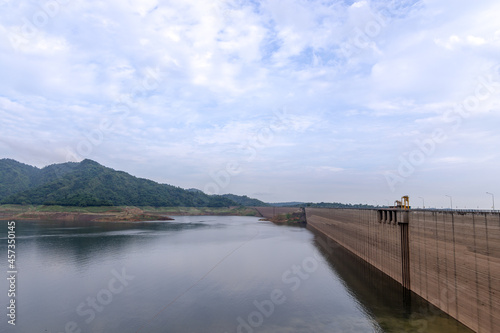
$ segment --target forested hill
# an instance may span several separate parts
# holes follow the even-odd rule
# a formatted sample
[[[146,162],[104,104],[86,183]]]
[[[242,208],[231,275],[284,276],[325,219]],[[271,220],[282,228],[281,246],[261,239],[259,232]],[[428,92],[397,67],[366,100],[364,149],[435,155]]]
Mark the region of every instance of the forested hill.
[[[55,180],[65,175],[66,173],[74,171],[79,165],[79,163],[68,163],[51,165],[41,169],[15,161],[11,159],[0,159],[0,201],[5,198],[11,195],[34,188],[41,185]]]
[[[105,167],[91,160],[85,160],[79,163],[71,163],[56,164],[40,169],[9,159],[1,159],[0,164],[0,204],[26,204],[49,205],[78,206],[154,206],[219,207],[238,206],[239,204],[228,198],[215,195],[208,195],[200,191],[190,191],[177,187],[165,184],[160,184],[150,180],[135,177],[127,173]]]
[[[248,197],[247,195],[242,196],[231,194],[223,194],[222,196],[235,202],[243,206],[252,207],[258,207],[269,206],[269,204],[265,203],[260,200]]]

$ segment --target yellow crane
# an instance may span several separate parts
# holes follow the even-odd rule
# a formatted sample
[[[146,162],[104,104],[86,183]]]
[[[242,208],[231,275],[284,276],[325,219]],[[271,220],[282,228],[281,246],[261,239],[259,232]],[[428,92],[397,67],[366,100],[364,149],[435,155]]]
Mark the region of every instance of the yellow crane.
[[[409,200],[409,196],[407,195],[401,197],[401,200],[396,200],[395,203],[395,208],[399,208],[404,210],[408,210],[410,209]]]

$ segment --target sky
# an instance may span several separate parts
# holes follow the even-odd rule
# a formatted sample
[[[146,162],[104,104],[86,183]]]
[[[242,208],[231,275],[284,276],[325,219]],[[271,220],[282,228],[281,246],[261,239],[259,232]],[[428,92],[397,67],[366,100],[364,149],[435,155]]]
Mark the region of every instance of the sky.
[[[211,194],[231,193],[252,196],[267,202],[298,201],[360,203],[387,205],[407,194],[413,206],[491,209],[495,193],[500,207],[500,3],[496,0],[470,1],[460,0],[402,1],[253,0],[127,0],[86,1],[68,0],[0,0],[0,158],[11,158],[37,167],[89,158],[103,165],[141,177],[186,188],[197,188]]]

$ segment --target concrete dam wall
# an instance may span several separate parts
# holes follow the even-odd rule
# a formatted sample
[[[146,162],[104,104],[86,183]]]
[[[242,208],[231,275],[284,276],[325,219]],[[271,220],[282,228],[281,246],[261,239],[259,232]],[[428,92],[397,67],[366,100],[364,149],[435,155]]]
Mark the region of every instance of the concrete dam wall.
[[[308,226],[324,234],[348,250],[464,324],[476,332],[500,332],[500,238],[500,213],[421,210],[402,211],[386,209],[376,210],[305,208]]]

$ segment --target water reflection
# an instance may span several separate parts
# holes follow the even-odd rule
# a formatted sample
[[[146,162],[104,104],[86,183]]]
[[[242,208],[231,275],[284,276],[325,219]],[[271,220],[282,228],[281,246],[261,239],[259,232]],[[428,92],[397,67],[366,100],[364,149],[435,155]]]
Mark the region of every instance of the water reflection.
[[[148,242],[152,237],[156,237],[170,233],[180,232],[197,228],[205,228],[210,226],[198,222],[190,223],[174,222],[163,223],[147,222],[119,223],[47,221],[17,221],[17,243],[19,248],[29,247],[33,253],[36,253],[36,259],[43,261],[47,258],[55,259],[47,262],[48,267],[57,262],[73,263],[80,268],[88,266],[97,257],[103,258],[127,253],[127,248],[133,245],[140,246]]]
[[[344,285],[358,302],[359,301],[385,332],[425,332],[472,333],[472,331],[414,293],[404,289],[401,285],[361,259],[357,257],[320,233],[313,231],[315,237],[314,241],[315,245],[325,258],[330,266],[342,280]]]
[[[83,332],[103,333],[224,332],[420,332],[426,320],[428,332],[465,332],[453,321],[412,295],[411,303],[404,303],[399,286],[376,271],[306,229],[275,225],[252,217],[179,217],[174,221],[119,223],[64,222],[17,222],[19,280],[19,317],[15,332],[65,332],[67,323],[73,323]],[[6,238],[1,233],[0,248],[5,254]],[[0,322],[0,331],[13,331],[5,322]],[[6,261],[0,261],[0,270],[6,271]],[[0,281],[0,290],[6,290],[6,281]],[[0,227],[5,230],[6,223],[0,221]]]

